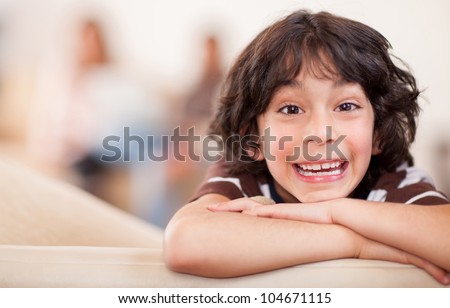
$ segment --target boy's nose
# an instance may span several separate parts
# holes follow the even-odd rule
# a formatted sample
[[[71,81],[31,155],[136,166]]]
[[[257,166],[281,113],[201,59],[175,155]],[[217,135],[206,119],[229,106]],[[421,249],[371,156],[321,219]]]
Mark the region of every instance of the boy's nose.
[[[324,113],[320,113],[315,116],[311,117],[307,126],[306,134],[303,141],[305,143],[313,143],[317,145],[321,145],[333,142],[336,133],[334,128],[333,123],[332,117]]]

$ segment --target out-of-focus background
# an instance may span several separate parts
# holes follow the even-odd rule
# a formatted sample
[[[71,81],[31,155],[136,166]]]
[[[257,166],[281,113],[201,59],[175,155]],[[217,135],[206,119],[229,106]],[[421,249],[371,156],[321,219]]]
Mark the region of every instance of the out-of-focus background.
[[[202,135],[213,112],[220,85],[229,67],[242,49],[266,26],[296,9],[325,10],[364,22],[383,33],[393,45],[395,54],[407,62],[416,76],[421,89],[425,90],[421,101],[423,110],[416,142],[413,149],[417,165],[429,171],[440,190],[450,194],[450,35],[450,2],[443,0],[370,0],[366,1],[346,0],[275,0],[271,1],[239,0],[164,0],[0,0],[0,156],[16,160],[51,176],[77,185],[114,205],[141,217],[163,228],[174,212],[185,203],[201,180],[208,162],[180,162],[173,158],[173,152],[187,153],[187,145],[174,149],[166,146],[163,136],[172,135],[177,126],[183,134],[193,125],[197,134]],[[105,163],[99,159],[102,154],[110,155],[120,148],[122,161]],[[129,146],[110,139],[108,152],[103,142],[108,135],[130,140]],[[161,158],[167,148],[172,152],[168,159],[149,159],[148,151]],[[139,148],[147,148],[147,153],[139,153]]]

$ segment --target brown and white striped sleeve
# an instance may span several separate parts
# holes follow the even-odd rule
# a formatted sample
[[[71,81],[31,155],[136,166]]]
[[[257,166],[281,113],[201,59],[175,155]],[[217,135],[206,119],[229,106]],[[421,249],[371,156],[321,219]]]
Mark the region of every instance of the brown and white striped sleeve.
[[[230,175],[225,162],[217,162],[209,167],[206,173],[205,179],[196,192],[190,201],[194,201],[204,195],[209,194],[219,194],[231,199],[235,199],[245,197],[250,197],[263,195],[258,180],[255,176],[248,173],[244,173],[237,175]]]
[[[430,177],[422,170],[415,167],[410,167],[403,165],[396,170],[398,171],[391,173],[387,173],[381,176],[374,188],[369,194],[367,200],[371,201],[390,202],[408,204],[431,205],[448,204],[449,202],[448,198],[442,193],[437,191]]]

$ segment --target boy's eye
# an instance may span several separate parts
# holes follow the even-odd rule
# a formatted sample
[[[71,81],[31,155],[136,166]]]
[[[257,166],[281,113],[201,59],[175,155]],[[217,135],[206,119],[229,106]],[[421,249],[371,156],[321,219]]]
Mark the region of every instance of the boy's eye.
[[[293,105],[287,105],[280,109],[279,112],[286,114],[298,114],[302,112],[302,109],[300,107]]]
[[[338,106],[335,110],[337,111],[346,112],[355,110],[360,108],[359,106],[354,103],[348,102],[346,102]]]

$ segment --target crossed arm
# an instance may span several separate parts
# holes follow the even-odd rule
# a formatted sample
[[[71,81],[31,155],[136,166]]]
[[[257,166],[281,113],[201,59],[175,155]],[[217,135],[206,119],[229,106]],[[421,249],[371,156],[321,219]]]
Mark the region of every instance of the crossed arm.
[[[429,207],[370,202],[352,199],[342,199],[312,204],[295,204],[263,205],[246,198],[231,201],[221,195],[209,194],[182,208],[174,217],[166,229],[165,246],[165,258],[169,267],[176,271],[211,277],[229,277],[245,275],[304,263],[341,258],[353,258],[376,259],[413,264],[424,269],[442,284],[450,284],[447,274],[450,268],[450,206],[437,206]]]

